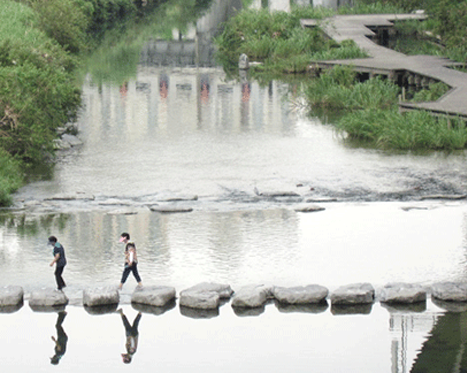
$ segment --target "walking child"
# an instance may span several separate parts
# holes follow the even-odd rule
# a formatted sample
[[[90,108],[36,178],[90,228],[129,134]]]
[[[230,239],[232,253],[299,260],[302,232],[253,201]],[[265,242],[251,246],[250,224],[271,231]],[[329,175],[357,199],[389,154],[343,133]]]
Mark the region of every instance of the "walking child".
[[[129,241],[130,237],[128,233],[122,233],[120,241],[126,244],[125,249],[125,260],[124,269],[119,287],[120,291],[121,290],[131,271],[132,272],[137,282],[139,287],[143,287],[142,282],[138,272],[137,266],[138,262],[135,243]]]

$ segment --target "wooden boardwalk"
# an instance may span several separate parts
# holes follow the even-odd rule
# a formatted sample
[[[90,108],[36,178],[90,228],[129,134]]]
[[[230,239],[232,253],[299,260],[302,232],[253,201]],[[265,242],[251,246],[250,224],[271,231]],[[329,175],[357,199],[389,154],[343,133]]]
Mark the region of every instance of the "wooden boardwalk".
[[[434,102],[413,103],[401,102],[400,106],[402,110],[427,110],[435,114],[444,114],[467,117],[467,74],[453,69],[461,64],[439,57],[423,55],[408,56],[377,44],[374,40],[378,39],[378,31],[391,32],[394,20],[423,19],[425,15],[411,14],[400,14],[396,15],[384,14],[382,15],[355,15],[335,16],[327,20],[321,25],[327,36],[339,42],[350,39],[354,40],[358,46],[368,53],[369,58],[342,60],[317,61],[312,64],[319,68],[327,68],[337,65],[347,65],[351,66],[360,73],[366,73],[370,75],[385,75],[394,82],[422,87],[427,87],[429,83],[440,81],[445,83],[451,87],[450,91],[438,100]],[[316,20],[301,20],[303,27],[316,27]]]

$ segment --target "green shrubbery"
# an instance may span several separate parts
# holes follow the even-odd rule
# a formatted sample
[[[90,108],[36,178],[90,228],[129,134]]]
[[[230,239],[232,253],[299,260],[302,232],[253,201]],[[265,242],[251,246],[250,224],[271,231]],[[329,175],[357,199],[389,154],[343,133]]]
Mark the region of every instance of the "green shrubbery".
[[[82,58],[77,54],[88,51],[93,43],[93,36],[98,35],[115,21],[136,11],[134,0],[1,0],[0,5],[0,196],[0,206],[10,202],[10,195],[21,185],[25,169],[48,159],[53,152],[53,140],[57,137],[56,129],[68,121],[73,120],[80,104],[80,85],[76,72]]]
[[[11,155],[2,149],[0,149],[0,206],[4,206],[11,203],[11,194],[15,191],[22,185],[23,177],[21,167],[18,161],[14,159]]]
[[[304,72],[312,60],[327,58],[353,58],[366,56],[354,43],[348,42],[341,44],[326,39],[318,28],[309,28],[303,29],[300,24],[300,19],[305,18],[321,19],[332,14],[331,12],[322,8],[295,8],[290,15],[284,12],[276,12],[270,13],[267,9],[255,10],[243,10],[227,22],[221,35],[216,38],[218,49],[217,58],[227,70],[235,68],[241,54],[245,53],[251,61],[263,62],[263,66],[259,67],[260,71],[268,72],[293,73]]]
[[[435,117],[425,111],[413,111],[400,114],[397,110],[382,110],[366,109],[350,113],[342,117],[337,124],[338,129],[345,132],[349,139],[363,140],[381,148],[407,150],[448,150],[465,149],[467,145],[467,129],[463,120],[444,117]]]
[[[399,92],[399,88],[395,85],[387,81],[379,78],[371,79],[361,83],[356,80],[356,76],[351,67],[337,66],[321,74],[319,78],[313,79],[306,83],[306,87],[304,91],[305,96],[311,108],[321,108],[346,111],[358,110],[366,108],[377,109],[389,109],[396,105]]]

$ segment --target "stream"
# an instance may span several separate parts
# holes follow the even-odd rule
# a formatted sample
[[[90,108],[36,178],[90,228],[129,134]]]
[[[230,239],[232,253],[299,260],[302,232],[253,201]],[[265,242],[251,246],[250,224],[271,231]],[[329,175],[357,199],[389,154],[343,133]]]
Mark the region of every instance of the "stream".
[[[159,315],[143,312],[139,327],[139,347],[130,366],[123,365],[120,354],[125,351],[125,331],[119,314],[92,315],[82,307],[82,290],[90,286],[117,286],[122,272],[123,248],[118,242],[121,232],[129,232],[138,249],[139,270],[144,284],[175,286],[177,293],[202,281],[229,283],[234,290],[252,283],[297,286],[317,283],[332,290],[351,283],[369,282],[377,289],[392,281],[427,285],[443,281],[467,281],[467,207],[465,200],[467,183],[466,152],[394,153],[348,143],[325,116],[308,112],[295,82],[272,81],[264,86],[246,75],[232,81],[214,60],[213,37],[224,17],[233,14],[239,2],[215,0],[202,16],[183,30],[172,29],[173,40],[148,39],[141,48],[134,74],[122,83],[98,80],[90,71],[83,86],[83,105],[77,121],[79,145],[60,151],[52,174],[28,184],[16,192],[14,208],[0,212],[0,286],[19,285],[25,289],[25,306],[13,313],[0,313],[2,371],[48,372],[55,345],[50,337],[59,333],[56,313],[33,312],[26,303],[32,290],[55,286],[47,237],[54,234],[65,247],[68,263],[63,275],[68,287],[64,290],[70,301],[63,326],[69,342],[60,364],[62,372],[80,372],[84,369],[121,371],[157,368],[167,372],[261,371],[282,372],[450,372],[455,365],[467,368],[463,357],[466,310],[447,312],[445,307],[429,299],[425,306],[399,310],[375,302],[369,314],[335,315],[327,306],[318,311],[285,309],[271,303],[255,316],[238,315],[227,302],[213,318],[185,314],[176,306]],[[132,323],[138,312],[129,302],[136,283],[130,276],[121,294],[121,308]],[[321,207],[321,211],[301,212],[309,206]],[[440,365],[429,363],[441,354]]]

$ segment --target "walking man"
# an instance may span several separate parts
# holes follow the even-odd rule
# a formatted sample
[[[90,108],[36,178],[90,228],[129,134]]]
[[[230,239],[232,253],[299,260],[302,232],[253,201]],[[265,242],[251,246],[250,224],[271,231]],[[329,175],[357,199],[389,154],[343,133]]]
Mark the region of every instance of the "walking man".
[[[48,239],[48,244],[53,246],[53,253],[54,259],[50,264],[51,268],[55,263],[56,265],[55,272],[54,272],[58,290],[62,290],[66,285],[62,277],[63,270],[67,263],[65,255],[64,247],[58,242],[56,236],[50,236]]]

